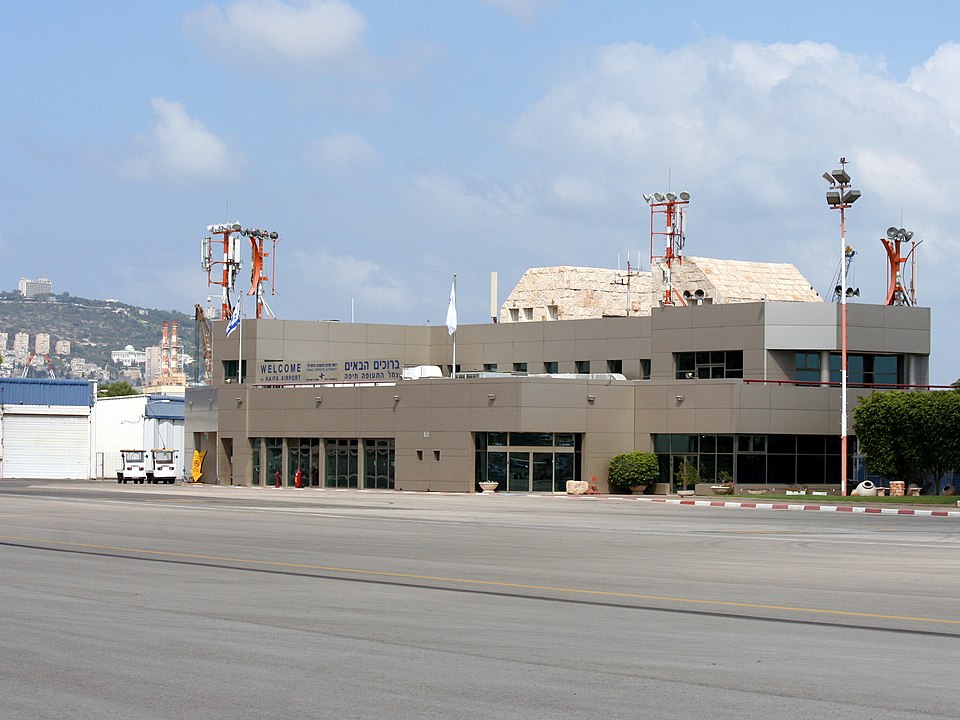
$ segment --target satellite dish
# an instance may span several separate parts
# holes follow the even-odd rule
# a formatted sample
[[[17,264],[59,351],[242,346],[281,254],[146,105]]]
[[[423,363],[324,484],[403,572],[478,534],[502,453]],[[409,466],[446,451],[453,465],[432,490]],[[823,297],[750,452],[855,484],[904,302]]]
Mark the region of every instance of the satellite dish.
[[[695,292],[695,296],[698,298],[702,298],[705,296],[705,292],[701,289],[697,289]]]
[[[270,238],[275,240],[278,239],[279,236],[277,232],[275,231],[274,231],[270,233]]]
[[[691,197],[689,192],[685,191],[681,192],[679,196],[680,200],[685,202],[690,200]]]
[[[887,228],[886,234],[888,239],[895,239],[897,235],[898,231],[896,227],[891,227]]]

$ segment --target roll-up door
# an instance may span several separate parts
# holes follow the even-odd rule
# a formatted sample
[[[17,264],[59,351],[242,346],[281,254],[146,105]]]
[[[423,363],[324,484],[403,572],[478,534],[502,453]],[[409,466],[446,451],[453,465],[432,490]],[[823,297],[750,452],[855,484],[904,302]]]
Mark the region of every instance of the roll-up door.
[[[69,479],[85,479],[89,477],[90,439],[89,415],[45,414],[12,414],[9,410],[2,415],[3,429],[3,455],[2,476],[6,478]]]

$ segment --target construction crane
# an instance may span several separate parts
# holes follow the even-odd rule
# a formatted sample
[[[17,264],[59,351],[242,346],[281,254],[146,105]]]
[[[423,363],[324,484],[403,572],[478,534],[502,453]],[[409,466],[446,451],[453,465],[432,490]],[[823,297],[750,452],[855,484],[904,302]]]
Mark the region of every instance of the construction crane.
[[[195,316],[198,338],[197,345],[201,355],[202,360],[203,384],[211,384],[212,380],[212,326],[201,305],[195,304]]]

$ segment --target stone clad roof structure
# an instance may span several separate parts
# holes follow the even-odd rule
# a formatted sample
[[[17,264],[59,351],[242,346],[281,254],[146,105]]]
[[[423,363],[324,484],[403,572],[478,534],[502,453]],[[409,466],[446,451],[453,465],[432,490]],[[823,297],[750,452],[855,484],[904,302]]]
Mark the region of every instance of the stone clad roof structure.
[[[652,271],[631,271],[628,286],[627,272],[611,269],[567,266],[528,268],[502,305],[500,311],[500,322],[518,322],[626,316],[628,304],[630,316],[650,315],[652,306],[662,304],[665,292],[664,275],[659,266]],[[726,260],[687,256],[672,267],[672,281],[676,304],[716,304],[766,301],[775,302],[823,302],[807,278],[793,264]]]
[[[613,269],[567,266],[529,268],[500,308],[500,322],[556,320],[625,316],[627,312],[627,272]],[[633,272],[630,277],[630,315],[650,315],[651,277],[649,272]]]
[[[807,278],[801,274],[797,267],[788,263],[773,263],[718,259],[688,256],[683,258],[680,270],[674,269],[674,283],[682,294],[685,285],[704,281],[711,291],[705,294],[712,298],[714,304],[741,302],[755,302],[763,300],[782,302],[823,302],[821,298]]]

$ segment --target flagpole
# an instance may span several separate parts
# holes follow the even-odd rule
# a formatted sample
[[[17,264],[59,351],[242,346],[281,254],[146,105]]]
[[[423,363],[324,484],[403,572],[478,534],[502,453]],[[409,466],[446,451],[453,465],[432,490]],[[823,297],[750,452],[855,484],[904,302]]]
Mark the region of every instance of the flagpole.
[[[454,331],[452,334],[452,377],[455,377],[456,371],[456,325]],[[456,307],[455,303],[456,283],[456,273],[453,276],[453,285],[454,311]]]
[[[456,334],[458,323],[457,319],[456,300],[456,274],[453,274],[450,296],[446,318],[446,325],[448,330],[448,334],[452,336],[452,346],[453,350],[451,372],[450,377],[453,378],[456,373]]]
[[[242,384],[243,379],[242,372],[242,322],[243,318],[242,301],[242,292],[238,297],[238,304],[240,320],[238,326],[239,333],[238,338],[238,384]]]

